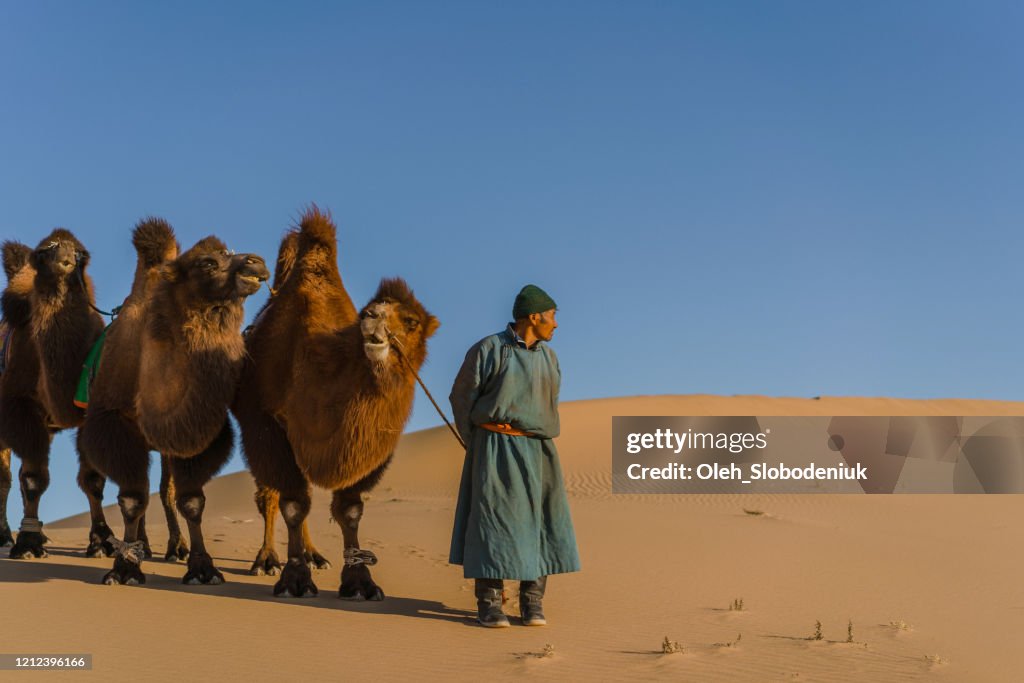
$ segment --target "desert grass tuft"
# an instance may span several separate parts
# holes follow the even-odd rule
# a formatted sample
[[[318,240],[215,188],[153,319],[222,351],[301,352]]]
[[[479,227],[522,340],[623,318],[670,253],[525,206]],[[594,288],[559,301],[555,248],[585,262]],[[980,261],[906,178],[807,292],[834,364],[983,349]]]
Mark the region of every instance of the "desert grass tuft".
[[[527,659],[531,658],[538,659],[551,658],[555,656],[555,647],[549,643],[544,645],[544,646],[540,652],[527,652],[514,654],[517,659]]]
[[[742,638],[742,633],[737,634],[736,640],[722,643],[715,643],[714,646],[719,647],[729,648],[734,647],[738,645]]]
[[[808,640],[813,640],[818,641],[823,640],[822,624],[821,624],[820,620],[816,620],[815,631],[812,635],[808,637]]]
[[[679,642],[670,640],[666,635],[662,644],[662,654],[672,654],[681,653],[685,650]]]

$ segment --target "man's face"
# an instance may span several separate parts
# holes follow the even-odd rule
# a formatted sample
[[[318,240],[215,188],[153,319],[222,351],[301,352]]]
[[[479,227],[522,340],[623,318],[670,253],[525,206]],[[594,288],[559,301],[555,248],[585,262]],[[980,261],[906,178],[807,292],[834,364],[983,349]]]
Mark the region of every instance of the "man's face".
[[[556,319],[556,309],[550,309],[541,313],[530,315],[534,333],[539,339],[547,342],[552,339],[554,331],[558,326]]]

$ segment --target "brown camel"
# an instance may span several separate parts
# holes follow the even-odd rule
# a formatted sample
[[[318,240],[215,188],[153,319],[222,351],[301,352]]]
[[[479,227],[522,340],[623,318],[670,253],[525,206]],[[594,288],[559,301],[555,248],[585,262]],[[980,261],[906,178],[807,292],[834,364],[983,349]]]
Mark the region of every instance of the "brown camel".
[[[84,358],[103,328],[103,319],[95,312],[92,285],[86,271],[90,254],[71,232],[57,228],[33,250],[16,242],[3,243],[3,260],[8,282],[2,297],[3,315],[10,332],[6,367],[0,378],[0,446],[13,450],[21,459],[19,481],[25,511],[17,539],[10,552],[11,558],[46,557],[45,539],[38,513],[40,499],[49,485],[49,455],[52,436],[58,431],[80,425],[84,414],[72,402]],[[87,554],[112,553],[111,532],[104,519],[101,504],[104,478],[80,459],[78,483],[89,499],[92,518]],[[10,479],[8,454],[0,474],[0,497],[5,506]]]
[[[9,362],[13,332],[11,324],[7,318],[7,309],[11,308],[11,315],[22,321],[21,327],[26,326],[30,310],[27,296],[20,296],[8,286],[3,293],[0,305],[5,312],[4,318],[0,320],[0,393],[3,389],[2,376]],[[7,514],[7,503],[12,481],[10,465],[11,450],[4,443],[0,441],[0,548],[14,546],[14,539],[10,529]],[[30,251],[27,246],[12,242],[8,242],[3,245],[3,265],[8,283],[27,262]]]
[[[331,513],[343,532],[345,566],[341,574],[340,598],[382,600],[385,594],[372,579],[368,566],[376,563],[373,553],[359,547],[358,530],[363,510],[362,493],[374,487],[386,470],[412,407],[416,371],[426,359],[426,340],[435,332],[439,322],[425,310],[402,279],[383,279],[373,299],[358,314],[342,283],[337,264],[336,228],[328,216],[313,206],[281,243],[275,275],[275,295],[267,302],[246,338],[247,357],[233,409],[240,426],[245,456],[256,481],[267,533],[253,569],[276,564],[271,530],[277,501],[288,530],[288,560],[273,591],[299,597],[318,593],[305,557],[304,524],[310,509],[310,483],[333,491]]]
[[[220,584],[224,579],[207,552],[201,528],[205,499],[203,488],[229,458],[234,438],[227,411],[234,394],[245,348],[240,331],[245,298],[256,292],[269,273],[262,259],[254,254],[233,254],[215,237],[206,237],[180,256],[172,228],[162,219],[146,219],[137,225],[132,235],[138,258],[133,288],[108,336],[93,385],[86,419],[78,434],[79,449],[91,463],[119,486],[118,499],[125,527],[123,543],[118,543],[113,568],[102,579],[107,584],[144,584],[139,526],[148,504],[150,450],[160,451],[173,477],[176,506],[187,522],[191,545],[184,583]]]

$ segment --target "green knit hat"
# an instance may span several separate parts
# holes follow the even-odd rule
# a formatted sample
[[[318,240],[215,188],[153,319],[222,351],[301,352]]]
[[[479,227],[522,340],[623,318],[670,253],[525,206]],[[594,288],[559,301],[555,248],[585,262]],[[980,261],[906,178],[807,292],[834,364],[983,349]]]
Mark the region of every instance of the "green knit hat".
[[[557,308],[555,301],[542,289],[532,284],[528,284],[522,288],[515,300],[513,308],[513,319],[516,320],[527,317],[533,313],[539,313]]]

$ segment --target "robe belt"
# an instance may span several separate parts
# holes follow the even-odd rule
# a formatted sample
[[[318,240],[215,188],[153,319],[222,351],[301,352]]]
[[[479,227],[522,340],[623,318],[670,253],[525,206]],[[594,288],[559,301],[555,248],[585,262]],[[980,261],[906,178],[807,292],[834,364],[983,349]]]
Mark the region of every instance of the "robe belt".
[[[535,434],[512,427],[512,425],[507,423],[483,423],[477,426],[493,432],[515,436],[535,437]]]

